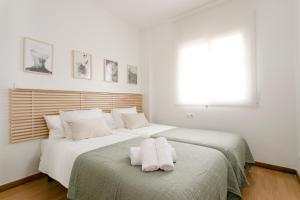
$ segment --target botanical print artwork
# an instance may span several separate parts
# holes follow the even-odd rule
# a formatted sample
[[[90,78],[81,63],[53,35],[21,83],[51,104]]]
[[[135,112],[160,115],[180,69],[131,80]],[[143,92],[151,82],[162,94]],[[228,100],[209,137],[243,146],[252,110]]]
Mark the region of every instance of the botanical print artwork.
[[[118,81],[118,63],[114,61],[108,60],[104,60],[104,80],[108,82],[112,82],[117,83]]]
[[[23,54],[24,58],[24,71],[51,75],[53,72],[53,62],[52,64],[53,58],[53,45],[49,44],[39,41],[27,38],[25,38],[24,41],[24,50]]]
[[[81,79],[91,79],[92,73],[91,56],[91,55],[84,52],[78,51],[73,51],[73,72],[74,78]]]
[[[137,82],[137,68],[136,66],[128,65],[127,68],[127,76],[128,84],[135,84],[136,86]]]

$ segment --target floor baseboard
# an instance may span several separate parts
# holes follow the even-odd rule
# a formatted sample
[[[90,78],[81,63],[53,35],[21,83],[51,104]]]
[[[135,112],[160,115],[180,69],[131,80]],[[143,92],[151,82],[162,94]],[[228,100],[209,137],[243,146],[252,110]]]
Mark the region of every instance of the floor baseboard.
[[[273,165],[265,163],[259,162],[255,162],[254,166],[262,167],[264,168],[273,170],[282,172],[287,173],[298,175],[296,170],[294,169],[283,167],[275,165]]]
[[[264,168],[273,170],[282,172],[296,175],[296,177],[300,185],[300,175],[297,170],[289,168],[269,164],[260,162],[255,162],[254,166],[256,166]]]
[[[11,188],[16,187],[18,186],[26,183],[37,179],[42,177],[45,176],[44,174],[40,173],[36,174],[17,180],[0,186],[0,192],[2,192]]]

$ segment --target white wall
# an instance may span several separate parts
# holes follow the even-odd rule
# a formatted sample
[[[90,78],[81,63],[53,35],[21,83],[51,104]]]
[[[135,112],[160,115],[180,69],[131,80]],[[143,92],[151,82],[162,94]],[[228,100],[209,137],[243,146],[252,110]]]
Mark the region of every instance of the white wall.
[[[257,0],[257,63],[259,79],[260,103],[259,108],[215,108],[194,110],[181,108],[174,105],[175,99],[175,67],[173,61],[173,47],[174,23],[166,24],[146,32],[139,39],[139,33],[136,29],[105,12],[97,2],[93,0],[78,1],[66,0],[62,1],[56,0],[49,1],[29,0],[0,0],[0,58],[1,62],[0,85],[0,103],[2,110],[0,114],[0,185],[33,174],[37,173],[40,149],[40,141],[33,141],[16,144],[9,144],[9,107],[8,90],[14,86],[31,88],[129,92],[143,92],[145,96],[145,112],[156,122],[171,124],[189,127],[206,128],[233,131],[245,137],[249,143],[256,160],[272,164],[296,168],[296,115],[295,111],[296,100],[295,89],[297,92],[298,114],[300,113],[300,82],[295,88],[292,52],[293,43],[292,30],[292,23],[296,23],[300,34],[300,16],[297,15],[299,21],[292,20],[292,11],[291,0]],[[54,44],[54,75],[50,77],[26,73],[22,72],[22,38],[25,36],[41,40]],[[84,50],[93,55],[93,80],[89,81],[72,79],[71,54],[71,49]],[[120,66],[120,84],[103,83],[103,58],[109,58],[118,61]],[[138,87],[126,85],[126,64],[131,64],[143,66],[139,68],[140,76]],[[300,153],[300,124],[298,116],[297,120],[299,141],[298,149]],[[186,113],[195,113],[194,119],[186,119]],[[194,20],[200,16],[194,15],[181,20]],[[293,0],[298,3],[297,12],[300,13],[300,8],[298,0]],[[298,53],[300,48],[300,40],[298,36]],[[300,81],[300,71],[295,75]],[[300,66],[300,58],[296,60]]]
[[[150,73],[149,77],[150,81],[149,94],[150,110],[151,118],[156,122],[187,127],[214,129],[234,132],[243,136],[248,142],[254,155],[256,161],[293,168],[296,168],[297,163],[296,116],[296,103],[294,69],[293,62],[293,50],[292,29],[293,25],[292,4],[292,0],[257,0],[257,69],[258,73],[259,105],[257,108],[231,108],[185,109],[175,105],[176,89],[176,80],[175,76],[176,68],[174,61],[174,36],[177,29],[177,22],[171,22],[160,26],[144,33],[144,41],[148,41],[148,46],[143,49],[148,52],[147,61]],[[189,22],[195,22],[202,17],[201,12],[197,14],[180,19],[180,25],[185,24],[190,29],[197,28],[198,24]],[[194,113],[194,119],[187,119],[186,113]]]
[[[0,122],[0,185],[18,179],[37,173],[40,149],[40,141],[33,141],[16,144],[9,144],[9,101],[8,90],[14,86],[22,88],[62,89],[71,90],[104,91],[127,92],[142,92],[141,81],[139,86],[129,86],[126,82],[126,64],[139,65],[140,34],[138,30],[125,23],[105,12],[97,2],[93,0],[76,1],[68,0],[51,0],[47,1],[33,0],[0,0],[0,58],[1,62],[0,83],[0,103],[1,107]],[[24,73],[22,69],[22,38],[24,36],[44,41],[54,45],[54,72],[53,76],[45,76],[28,73]],[[93,81],[72,79],[71,54],[72,49],[87,51],[93,55]],[[103,60],[105,57],[119,62],[119,84],[103,83]],[[144,70],[139,68],[140,72]]]
[[[298,172],[300,175],[300,58],[299,54],[300,50],[300,1],[298,0],[294,0],[294,12],[295,21],[294,19],[295,29],[294,35],[295,43],[294,56],[296,76],[296,93],[297,97],[296,101],[297,105],[297,123],[298,143]]]

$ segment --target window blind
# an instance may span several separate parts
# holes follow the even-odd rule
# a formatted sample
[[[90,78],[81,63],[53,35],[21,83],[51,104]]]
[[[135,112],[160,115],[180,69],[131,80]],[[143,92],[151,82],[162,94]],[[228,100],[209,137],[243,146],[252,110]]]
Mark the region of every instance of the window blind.
[[[176,24],[177,30],[176,42],[177,52],[177,98],[178,104],[185,105],[229,106],[250,106],[256,104],[256,83],[255,46],[255,6],[254,1],[250,0],[241,1],[237,0],[232,0],[217,6],[203,10],[200,14],[181,20]]]

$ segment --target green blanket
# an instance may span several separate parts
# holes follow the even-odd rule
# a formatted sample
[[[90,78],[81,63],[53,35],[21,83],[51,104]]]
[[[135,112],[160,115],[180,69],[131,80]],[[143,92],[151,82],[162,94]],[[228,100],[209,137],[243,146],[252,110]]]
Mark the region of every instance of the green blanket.
[[[246,141],[241,137],[237,135],[228,133],[195,129],[176,128],[170,130],[159,133],[151,136],[155,138],[160,137],[164,137],[172,141],[182,142],[191,144],[203,146],[215,149],[220,151],[224,154],[231,164],[238,180],[239,186],[242,187],[246,186],[248,184],[247,179],[245,175],[245,170],[254,163],[253,157]]]
[[[174,171],[170,172],[157,171],[153,172],[142,172],[141,166],[131,166],[128,154],[130,147],[139,145],[143,139],[137,138],[98,149],[80,155],[76,160],[73,167],[69,185],[68,198],[75,200],[214,200],[241,199],[241,195],[235,175],[231,166],[228,161],[221,152],[210,148],[176,142],[169,142],[176,150],[178,158]]]

